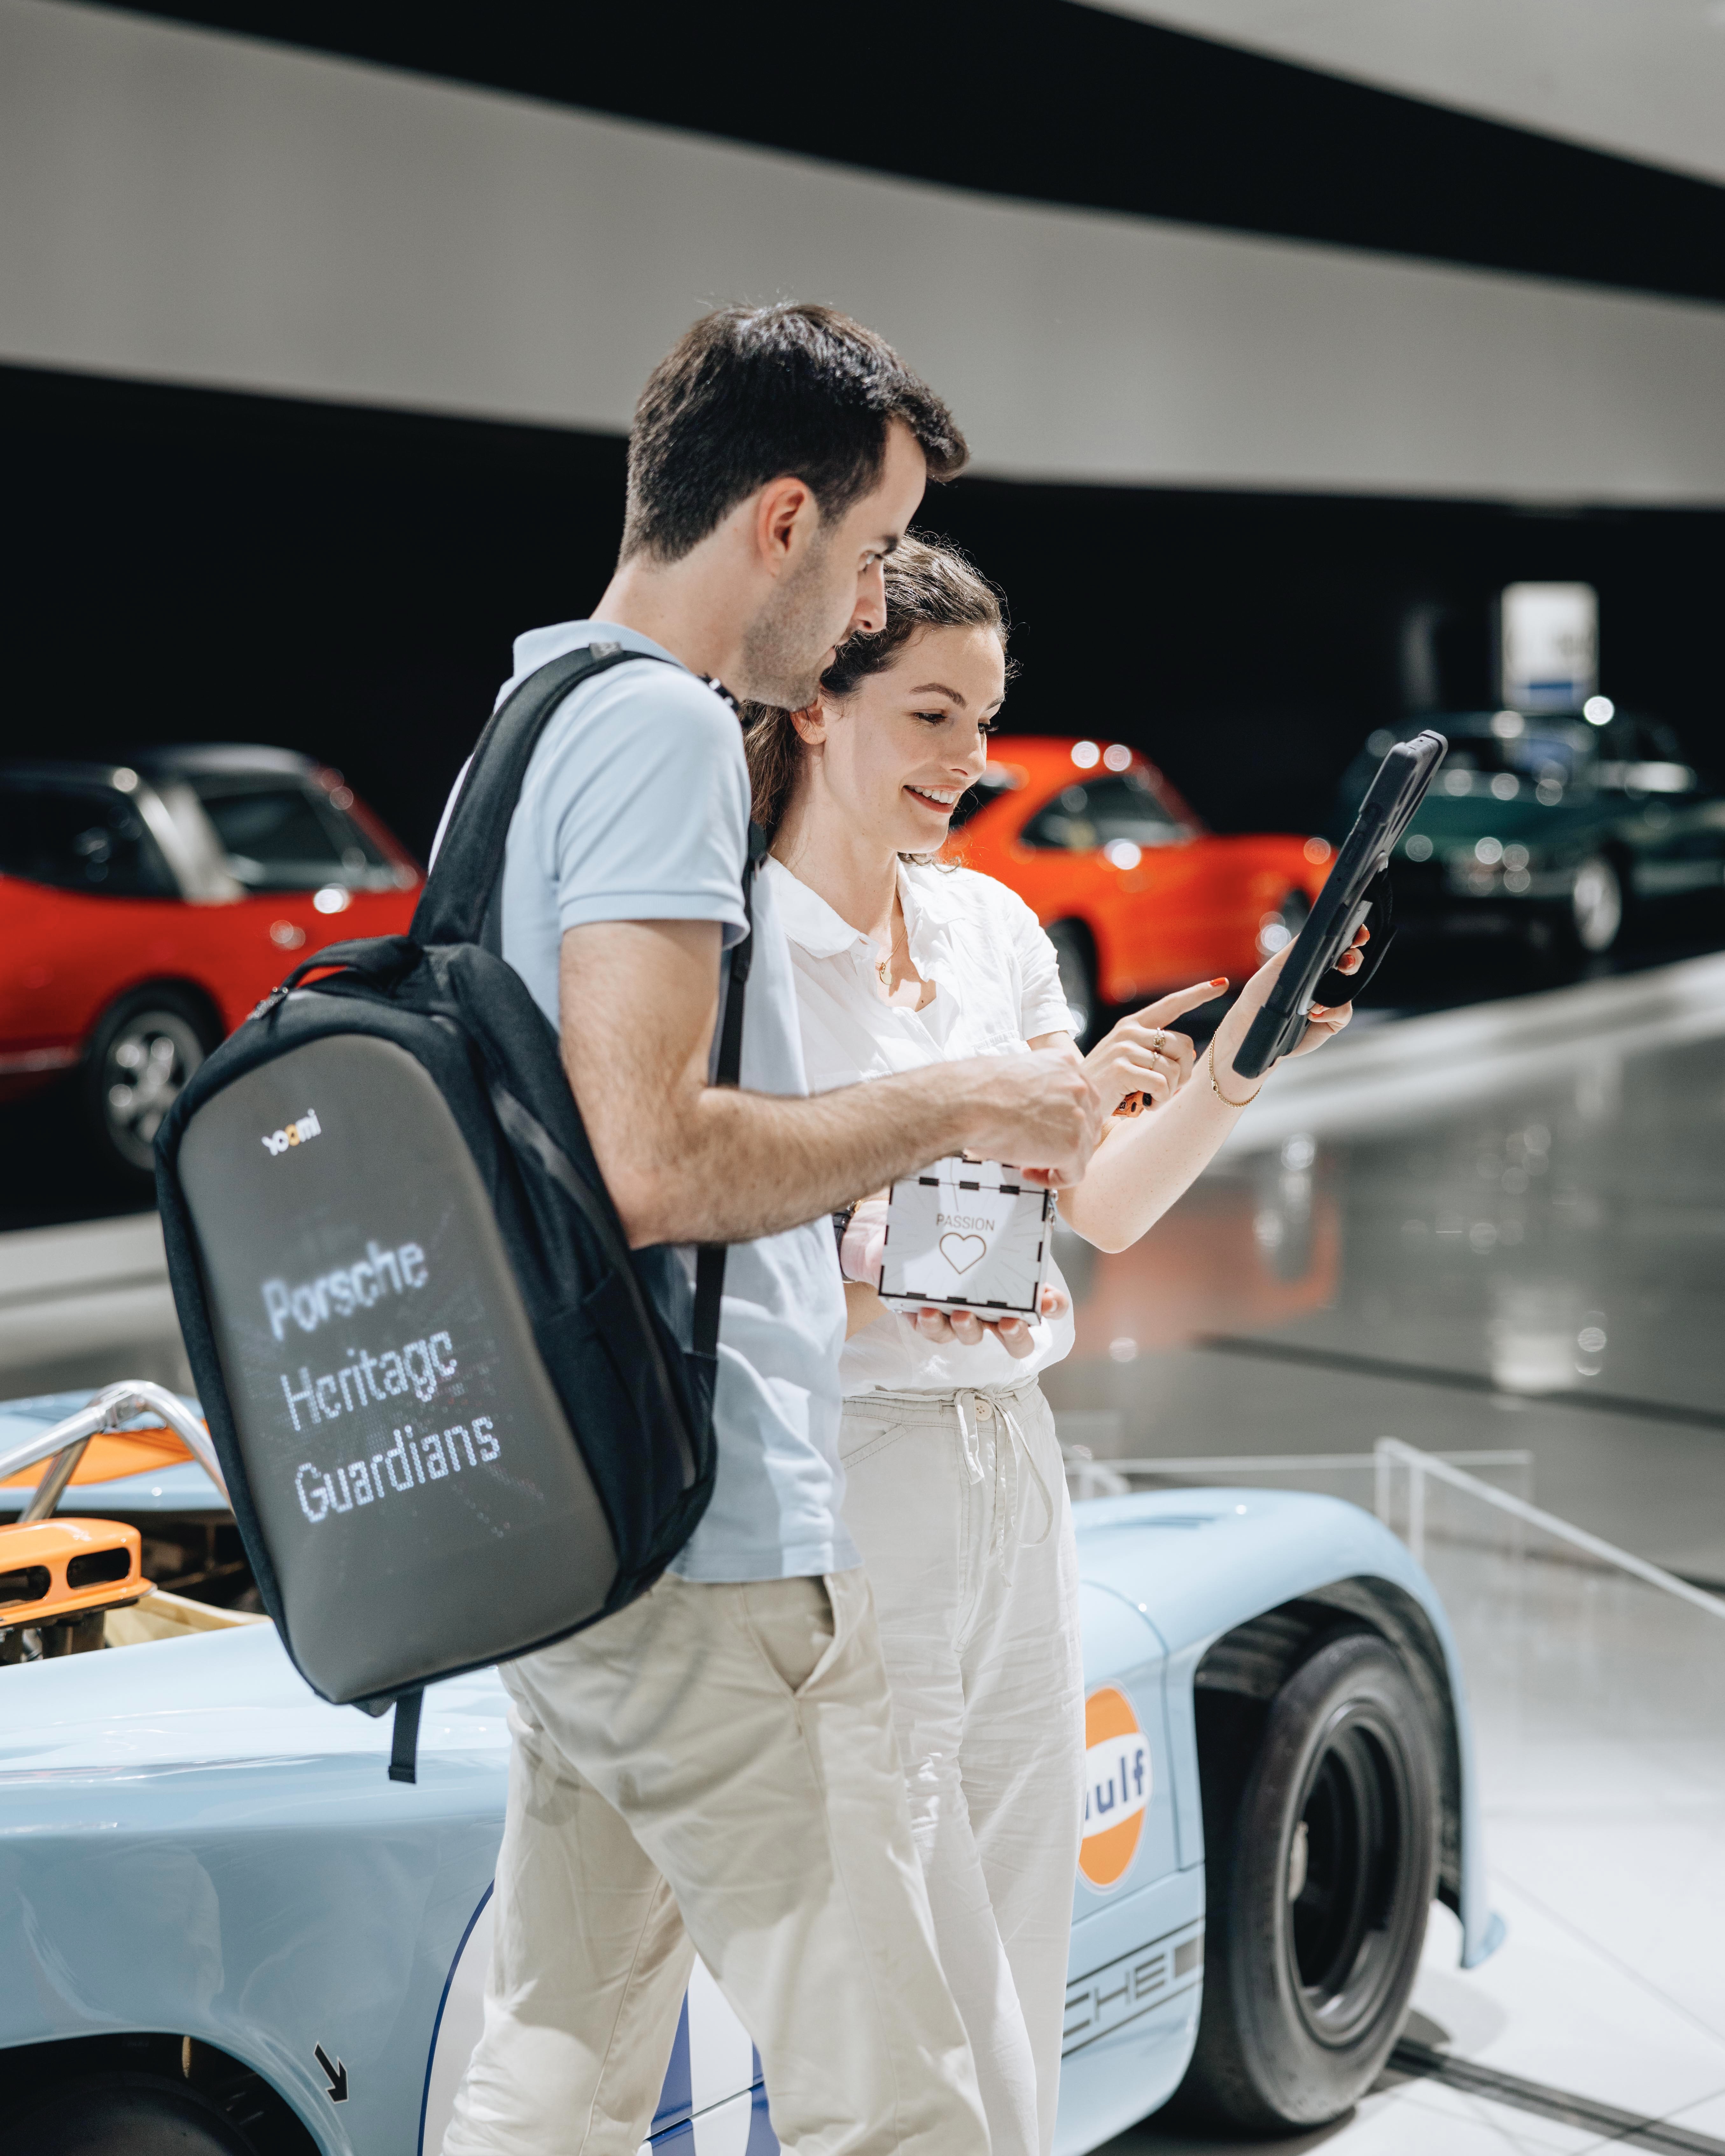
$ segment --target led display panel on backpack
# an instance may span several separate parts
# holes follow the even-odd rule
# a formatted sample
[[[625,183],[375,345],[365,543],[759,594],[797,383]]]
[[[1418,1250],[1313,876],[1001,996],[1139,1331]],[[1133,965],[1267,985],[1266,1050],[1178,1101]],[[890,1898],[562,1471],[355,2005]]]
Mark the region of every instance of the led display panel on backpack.
[[[617,1569],[614,1543],[603,1509],[534,1341],[483,1184],[452,1115],[430,1077],[403,1048],[371,1034],[339,1033],[314,1040],[245,1073],[201,1106],[182,1140],[178,1165],[251,1496],[275,1572],[294,1658],[319,1691],[333,1700],[359,1700],[403,1681],[403,1610],[415,1611],[409,1658],[427,1673],[508,1656],[596,1612]]]

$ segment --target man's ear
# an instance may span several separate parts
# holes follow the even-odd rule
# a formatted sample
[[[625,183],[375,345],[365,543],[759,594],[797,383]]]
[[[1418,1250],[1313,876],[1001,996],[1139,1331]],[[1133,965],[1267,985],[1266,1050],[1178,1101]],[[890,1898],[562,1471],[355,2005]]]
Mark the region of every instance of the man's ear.
[[[772,575],[778,576],[799,558],[810,542],[819,520],[819,505],[806,480],[788,475],[770,482],[757,494],[752,526],[757,556]]]
[[[802,742],[810,747],[824,745],[827,734],[827,715],[822,702],[818,699],[804,709],[791,713],[792,723]]]

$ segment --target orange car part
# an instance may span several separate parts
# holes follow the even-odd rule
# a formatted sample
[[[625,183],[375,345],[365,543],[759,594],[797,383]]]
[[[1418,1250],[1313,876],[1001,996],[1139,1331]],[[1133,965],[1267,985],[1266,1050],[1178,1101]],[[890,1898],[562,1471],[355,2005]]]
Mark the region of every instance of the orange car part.
[[[140,1534],[135,1527],[110,1521],[54,1518],[33,1524],[0,1527],[0,1629],[48,1625],[119,1603],[134,1601],[153,1590],[141,1573]]]
[[[155,1471],[193,1459],[189,1448],[166,1426],[146,1427],[141,1430],[98,1435],[89,1440],[81,1459],[70,1480],[73,1486],[98,1483]],[[0,1488],[35,1487],[54,1464],[52,1457],[20,1471],[0,1484]]]
[[[1238,986],[1267,955],[1260,939],[1291,897],[1309,902],[1322,887],[1332,850],[1324,839],[1289,834],[1219,834],[1210,832],[1155,766],[1125,744],[1044,737],[1004,736],[992,744],[990,795],[948,841],[942,855],[1001,880],[1026,901],[1045,927],[1068,921],[1081,928],[1095,955],[1095,984],[1105,1004],[1125,1005],[1219,973]],[[1137,787],[1163,820],[1164,835],[1144,844],[1036,843],[1027,834],[1045,811],[1055,810],[1070,788],[1074,803],[1095,787],[1120,788],[1124,783]]]

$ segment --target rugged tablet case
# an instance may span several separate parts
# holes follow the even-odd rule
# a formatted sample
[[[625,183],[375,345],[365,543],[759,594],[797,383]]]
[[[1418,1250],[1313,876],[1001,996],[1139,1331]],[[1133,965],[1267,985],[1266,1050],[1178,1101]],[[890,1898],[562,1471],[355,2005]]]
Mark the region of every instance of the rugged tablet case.
[[[1334,1005],[1350,1000],[1366,986],[1386,956],[1394,933],[1389,859],[1420,803],[1448,748],[1445,737],[1430,729],[1392,747],[1385,756],[1313,909],[1292,945],[1270,996],[1254,1019],[1232,1067],[1240,1078],[1255,1081],[1299,1042],[1313,1001]],[[1373,931],[1363,965],[1351,976],[1334,971],[1363,922]]]

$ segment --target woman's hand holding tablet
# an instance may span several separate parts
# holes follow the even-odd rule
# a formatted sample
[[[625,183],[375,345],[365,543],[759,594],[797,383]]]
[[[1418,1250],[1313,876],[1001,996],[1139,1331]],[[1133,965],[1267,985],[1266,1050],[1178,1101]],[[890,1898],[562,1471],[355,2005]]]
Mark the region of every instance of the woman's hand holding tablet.
[[[1349,988],[1364,985],[1388,949],[1390,929],[1389,860],[1418,808],[1448,747],[1444,737],[1429,730],[1393,747],[1386,755],[1311,914],[1292,943],[1258,973],[1217,1035],[1212,1051],[1212,1071],[1223,1066],[1224,1032],[1229,1033],[1226,1073],[1250,1085],[1281,1059],[1317,1045],[1325,1019],[1314,1037],[1314,1001],[1327,987],[1332,998],[1343,983],[1326,981],[1328,975],[1352,976]],[[1241,1042],[1232,1026],[1258,983],[1268,981]],[[1368,962],[1345,964],[1363,940],[1358,932],[1370,921],[1379,947]],[[1317,1008],[1327,1015],[1337,1006],[1327,998]]]

